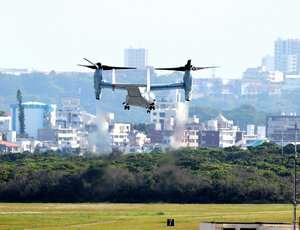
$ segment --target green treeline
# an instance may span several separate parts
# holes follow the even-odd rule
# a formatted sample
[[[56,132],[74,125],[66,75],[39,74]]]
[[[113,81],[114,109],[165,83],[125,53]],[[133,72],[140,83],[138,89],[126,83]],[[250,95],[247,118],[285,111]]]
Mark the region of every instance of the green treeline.
[[[284,148],[285,158],[281,158],[281,148],[274,144],[266,143],[260,146],[246,150],[242,150],[236,147],[232,147],[221,150],[207,148],[171,150],[165,153],[161,152],[123,155],[117,152],[106,155],[92,156],[75,156],[50,152],[35,154],[0,154],[0,202],[7,202],[152,202],[187,203],[267,203],[290,202],[292,198],[293,162],[287,160],[289,155],[293,153],[292,144]]]

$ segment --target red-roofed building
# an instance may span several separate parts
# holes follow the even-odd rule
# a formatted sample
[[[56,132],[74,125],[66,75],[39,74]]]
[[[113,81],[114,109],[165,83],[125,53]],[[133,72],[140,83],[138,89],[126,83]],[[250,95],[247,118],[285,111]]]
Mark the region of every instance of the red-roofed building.
[[[11,153],[20,152],[21,148],[20,147],[22,146],[12,143],[11,143],[4,141],[0,141],[0,153]]]

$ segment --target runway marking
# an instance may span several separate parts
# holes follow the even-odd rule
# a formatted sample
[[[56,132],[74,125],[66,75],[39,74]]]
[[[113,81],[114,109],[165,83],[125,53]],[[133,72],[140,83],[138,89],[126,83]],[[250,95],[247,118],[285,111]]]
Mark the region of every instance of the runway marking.
[[[117,221],[104,221],[106,222],[101,222],[89,223],[85,224],[73,225],[71,227],[88,226],[93,225],[104,224],[113,223]]]
[[[0,212],[0,214],[43,214],[48,212],[41,212],[27,211],[23,211],[19,212]],[[49,211],[48,213],[50,213]]]

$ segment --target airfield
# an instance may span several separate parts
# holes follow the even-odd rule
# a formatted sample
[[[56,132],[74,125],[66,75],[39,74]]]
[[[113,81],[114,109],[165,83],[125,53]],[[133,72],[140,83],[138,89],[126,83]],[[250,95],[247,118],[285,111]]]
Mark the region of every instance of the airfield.
[[[199,222],[253,222],[292,223],[292,204],[117,204],[101,203],[69,204],[49,204],[35,203],[31,204],[9,203],[0,203],[0,229],[99,229],[103,230],[122,229],[157,229],[185,229],[194,230],[199,229]],[[168,227],[166,224],[168,218],[175,219],[175,227]]]

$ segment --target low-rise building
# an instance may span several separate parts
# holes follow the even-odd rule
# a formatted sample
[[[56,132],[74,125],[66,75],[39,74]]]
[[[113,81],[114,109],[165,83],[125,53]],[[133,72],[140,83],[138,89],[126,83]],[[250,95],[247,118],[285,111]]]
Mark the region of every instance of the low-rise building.
[[[248,98],[254,98],[260,95],[262,95],[264,94],[279,97],[281,96],[281,85],[279,84],[264,83],[264,81],[259,79],[242,79],[241,88],[241,97]]]
[[[110,124],[109,127],[108,131],[111,133],[125,133],[130,132],[131,128],[131,124],[129,123],[118,122],[114,122]]]
[[[179,146],[184,147],[202,147],[221,148],[233,146],[243,138],[242,132],[241,132],[238,127],[233,125],[233,121],[228,120],[220,114],[213,120],[207,121],[207,128],[202,124],[193,123],[191,124],[187,124],[183,133],[183,135],[176,137],[177,142],[179,142]]]
[[[11,129],[11,116],[0,116],[0,132],[3,131],[10,131]]]
[[[282,86],[282,90],[288,93],[289,92],[293,91],[294,90],[299,90],[300,88],[300,75],[297,75],[287,74],[286,73],[284,82]]]
[[[299,130],[300,124],[300,116],[296,116],[296,113],[289,115],[277,115],[273,116],[271,115],[266,117],[266,138],[268,138],[270,142],[273,142],[279,145],[286,145],[292,142],[294,143],[295,139],[295,133],[296,133],[297,133],[296,140],[298,143],[300,140],[300,134]],[[296,132],[295,131],[295,123],[297,127],[297,128]]]
[[[57,128],[55,129],[39,129],[38,132],[38,140],[44,142],[44,141],[48,142],[52,142],[53,144],[57,146],[58,149],[75,149],[81,147],[80,144],[80,138],[76,129],[66,128]]]
[[[17,144],[4,141],[0,141],[0,153],[12,153],[21,152],[21,150],[20,145],[17,145]]]
[[[265,66],[260,66],[256,68],[248,68],[243,74],[243,79],[257,79],[270,82],[275,83],[283,82],[284,78],[284,74],[282,72],[278,71],[267,71]]]
[[[190,147],[195,148],[199,147],[199,139],[198,130],[185,130],[183,135],[180,141],[181,141],[180,147]]]
[[[238,223],[238,222],[233,223],[227,222],[215,222],[207,223],[203,222],[199,224],[199,230],[220,230],[218,229],[227,230],[292,230],[293,228],[293,224],[287,223],[248,223],[242,222]],[[298,224],[296,224],[296,228],[298,228]]]
[[[19,146],[20,144],[20,151],[23,152],[31,152],[31,153],[35,152],[35,151],[37,147],[37,146],[41,146],[42,144],[41,142],[30,138],[17,138],[16,142]]]

